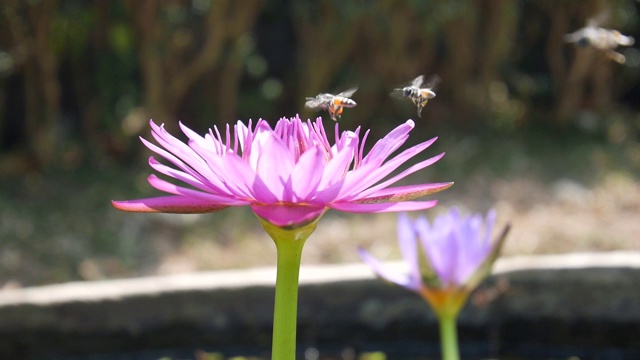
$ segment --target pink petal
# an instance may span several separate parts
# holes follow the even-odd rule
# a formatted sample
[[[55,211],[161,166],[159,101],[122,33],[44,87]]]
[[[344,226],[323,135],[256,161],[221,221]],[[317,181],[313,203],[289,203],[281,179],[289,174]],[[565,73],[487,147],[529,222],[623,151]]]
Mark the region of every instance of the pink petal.
[[[182,196],[167,196],[133,200],[121,201],[112,201],[112,205],[117,209],[130,212],[153,212],[172,213],[191,214],[215,212],[227,208],[228,206],[223,205],[186,197]]]
[[[372,181],[368,181],[373,172],[380,168],[380,166],[372,163],[368,163],[348,172],[344,177],[339,194],[337,197],[341,199],[345,198],[348,200],[358,195],[361,189],[369,187],[376,183]]]
[[[210,182],[211,178],[215,179],[215,175],[211,172],[204,161],[201,162],[201,164],[186,164],[180,159],[174,155],[141,137],[140,138],[141,142],[148,148],[154,152],[161,156],[175,165],[180,169],[198,179],[204,183],[208,181]],[[199,168],[195,171],[194,167]]]
[[[218,190],[213,187],[204,185],[197,179],[191,175],[181,171],[171,168],[160,163],[151,156],[149,159],[149,165],[155,170],[163,174],[171,177],[186,183],[203,191],[208,192]]]
[[[357,143],[350,148],[346,148],[340,151],[326,164],[322,178],[318,187],[318,194],[316,194],[316,200],[327,203],[335,199],[343,188],[345,180],[345,176],[349,176],[348,170],[353,161],[355,148]]]
[[[396,182],[417,171],[429,166],[436,162],[444,156],[444,152],[438,155],[426,160],[420,162],[414,165],[403,171],[399,174],[381,183],[363,191],[356,198],[370,197],[369,195],[379,191],[381,189],[383,189]]]
[[[291,201],[291,194],[285,198],[284,194],[286,181],[288,180],[295,165],[295,161],[291,153],[282,140],[274,135],[273,133],[269,133],[260,150],[260,155],[257,160],[257,164],[256,172],[260,178],[274,195],[278,200]]]
[[[300,201],[305,201],[315,194],[323,175],[326,162],[324,155],[317,147],[313,147],[301,155],[297,163],[291,173],[291,189],[295,197],[293,200],[297,202]]]
[[[340,198],[350,199],[358,194],[365,189],[373,185],[410,159],[430,146],[437,138],[432,139],[407,149],[397,156],[380,166],[374,163],[365,164],[349,173],[345,180],[346,184],[340,194]]]
[[[403,144],[407,140],[409,132],[414,128],[415,124],[412,120],[408,120],[408,121],[394,129],[382,139],[377,142],[362,161],[362,164],[373,162],[374,163],[381,164],[386,158]]]
[[[274,195],[250,166],[241,158],[234,154],[226,154],[223,158],[226,182],[226,186],[235,192],[243,194],[243,196],[249,199],[254,199],[259,202],[266,203],[274,203],[280,200]]]
[[[383,189],[364,197],[358,197],[353,200],[366,203],[381,202],[390,202],[407,201],[412,200],[432,194],[446,189],[450,187],[455,183],[449,182],[447,183],[430,183],[396,187]]]
[[[192,162],[187,165],[183,161],[167,151],[149,142],[143,138],[140,138],[143,143],[150,149],[161,156],[168,160],[186,173],[191,175],[202,183],[214,189],[219,189],[221,193],[225,188],[218,175],[222,172],[213,172],[211,166],[200,157],[197,162]],[[220,162],[218,157],[216,157],[217,162]]]
[[[186,126],[180,121],[179,123],[179,127],[188,138],[198,143],[199,144],[206,144],[206,142],[205,138],[194,131],[190,129]]]
[[[350,202],[332,203],[328,206],[333,209],[347,212],[360,213],[376,213],[391,212],[414,211],[427,209],[433,207],[437,204],[437,200],[430,201],[414,201],[390,203],[356,203]]]
[[[179,186],[176,185],[163,180],[152,174],[148,176],[148,181],[154,188],[168,193],[197,199],[220,205],[246,205],[250,203],[249,201],[239,199],[231,197],[215,195]]]
[[[259,217],[276,226],[282,227],[297,226],[309,223],[317,219],[326,211],[326,207],[322,206],[290,205],[277,204],[273,205],[264,205],[252,204],[251,207],[254,213]]]
[[[168,151],[184,161],[192,167],[198,165],[202,166],[205,165],[201,157],[192,149],[189,146],[173,136],[164,129],[164,127],[158,126],[151,121],[152,130],[152,135],[157,142]]]

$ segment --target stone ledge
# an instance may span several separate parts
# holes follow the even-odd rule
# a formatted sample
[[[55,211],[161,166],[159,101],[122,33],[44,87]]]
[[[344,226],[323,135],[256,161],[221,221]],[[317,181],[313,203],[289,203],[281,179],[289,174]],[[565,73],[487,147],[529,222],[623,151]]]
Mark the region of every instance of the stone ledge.
[[[53,355],[138,351],[161,348],[219,348],[247,345],[261,349],[269,349],[275,268],[250,269],[96,282],[82,282],[0,291],[0,358],[35,359]],[[471,303],[464,309],[459,321],[463,343],[473,345],[479,356],[518,355],[525,349],[586,349],[592,354],[600,349],[640,355],[640,252],[613,252],[504,258],[497,263],[493,275],[477,292],[490,300]],[[426,352],[437,351],[437,327],[434,316],[416,295],[376,280],[368,267],[362,264],[302,266],[299,318],[299,341],[303,344],[332,344],[336,346],[371,347],[396,341],[423,344]],[[400,262],[389,265],[403,268]]]

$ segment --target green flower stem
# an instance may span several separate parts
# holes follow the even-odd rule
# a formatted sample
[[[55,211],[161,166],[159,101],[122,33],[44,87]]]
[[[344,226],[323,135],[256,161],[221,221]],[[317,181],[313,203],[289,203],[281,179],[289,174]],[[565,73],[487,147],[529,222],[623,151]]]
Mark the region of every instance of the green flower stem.
[[[448,314],[440,314],[438,317],[440,329],[440,333],[442,357],[443,360],[460,360],[459,353],[458,342],[456,324],[457,314]]]
[[[275,299],[273,332],[272,349],[272,359],[295,359],[296,343],[297,310],[298,294],[298,284],[301,255],[304,242],[296,241],[276,241],[277,251],[277,273]]]
[[[317,221],[295,228],[279,228],[261,219],[263,227],[275,242],[277,250],[277,273],[275,295],[273,332],[272,345],[272,359],[283,360],[295,360],[296,350],[297,307],[298,299],[298,283],[302,249],[307,238],[315,229]]]

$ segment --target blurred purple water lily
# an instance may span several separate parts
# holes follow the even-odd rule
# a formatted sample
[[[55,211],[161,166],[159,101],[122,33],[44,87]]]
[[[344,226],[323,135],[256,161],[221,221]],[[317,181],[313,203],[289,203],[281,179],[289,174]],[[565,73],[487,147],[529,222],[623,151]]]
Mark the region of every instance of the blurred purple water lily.
[[[425,217],[420,217],[413,222],[405,213],[399,215],[398,226],[398,236],[401,253],[409,268],[408,275],[390,271],[380,262],[363,249],[359,249],[360,257],[382,278],[420,294],[428,300],[437,312],[442,307],[449,307],[457,313],[469,294],[490,272],[492,266],[499,253],[509,228],[508,225],[495,242],[491,240],[496,215],[494,211],[489,211],[485,220],[478,214],[463,216],[456,208],[452,208],[449,213],[437,217],[431,225]]]
[[[329,144],[321,119],[304,122],[296,118],[281,118],[273,128],[264,120],[259,120],[254,127],[238,122],[231,133],[229,124],[223,134],[215,127],[202,137],[180,123],[181,129],[188,138],[186,144],[168,133],[164,128],[151,121],[152,135],[159,145],[140,138],[147,147],[174,166],[164,165],[151,156],[149,165],[158,172],[189,186],[179,186],[150,174],[148,181],[154,187],[171,195],[167,196],[112,202],[117,209],[136,212],[200,213],[217,211],[232,206],[250,206],[258,217],[279,227],[297,227],[315,221],[329,208],[349,212],[372,213],[420,210],[433,207],[437,201],[411,201],[450,187],[454,183],[432,183],[389,187],[409,175],[434,163],[442,157],[443,153],[415,164],[394,176],[388,176],[406,162],[430,146],[436,138],[421,143],[403,151],[394,157],[389,158],[407,139],[415,123],[409,120],[396,128],[374,145],[367,155],[363,154],[368,131],[360,142],[360,130],[339,132],[338,124],[335,125],[335,144]]]

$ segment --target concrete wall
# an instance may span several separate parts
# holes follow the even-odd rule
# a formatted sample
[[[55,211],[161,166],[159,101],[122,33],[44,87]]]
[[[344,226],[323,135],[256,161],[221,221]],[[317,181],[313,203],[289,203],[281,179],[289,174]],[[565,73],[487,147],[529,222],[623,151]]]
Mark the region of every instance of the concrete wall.
[[[257,268],[248,270],[213,272],[137,279],[74,283],[0,291],[0,359],[157,359],[164,356],[185,359],[200,349],[209,351],[220,350],[226,354],[265,355],[269,353],[275,270],[271,268]],[[640,253],[604,253],[505,258],[497,263],[493,276],[478,289],[460,317],[459,328],[463,359],[492,357],[538,359],[577,356],[581,359],[640,359]],[[421,359],[438,357],[438,333],[435,318],[426,304],[416,295],[376,280],[366,265],[354,264],[302,268],[299,313],[299,350],[318,348],[321,354],[342,354],[345,359],[357,352],[380,350],[388,353],[388,359]]]

